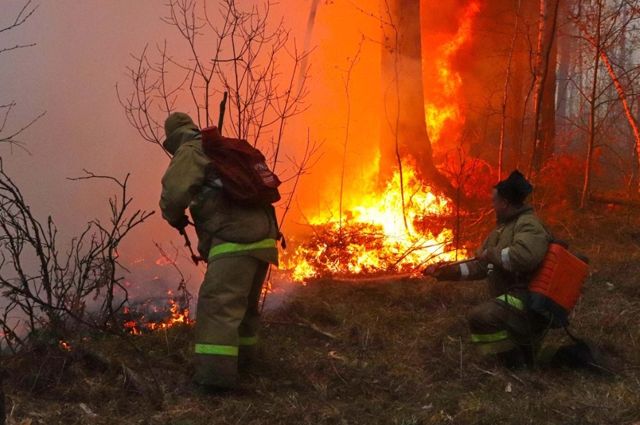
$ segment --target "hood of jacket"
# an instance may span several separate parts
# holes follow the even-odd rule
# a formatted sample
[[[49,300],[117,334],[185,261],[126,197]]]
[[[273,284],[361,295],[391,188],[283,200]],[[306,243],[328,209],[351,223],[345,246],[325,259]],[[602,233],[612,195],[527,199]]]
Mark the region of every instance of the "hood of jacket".
[[[174,156],[180,146],[189,141],[201,138],[200,132],[198,128],[195,124],[186,124],[177,128],[170,133],[165,140],[162,145],[166,151]]]

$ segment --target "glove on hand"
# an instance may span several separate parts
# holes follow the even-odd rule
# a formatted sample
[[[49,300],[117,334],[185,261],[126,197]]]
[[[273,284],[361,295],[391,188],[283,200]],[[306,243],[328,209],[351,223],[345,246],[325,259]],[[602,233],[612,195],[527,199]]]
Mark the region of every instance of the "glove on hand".
[[[446,263],[436,263],[428,266],[422,273],[427,276],[431,276],[440,281],[447,280],[458,280],[460,277],[460,266],[456,263],[452,264]]]
[[[436,274],[439,268],[442,264],[443,263],[438,263],[434,264],[430,264],[427,268],[423,270],[422,274],[426,276],[429,276],[436,277]]]

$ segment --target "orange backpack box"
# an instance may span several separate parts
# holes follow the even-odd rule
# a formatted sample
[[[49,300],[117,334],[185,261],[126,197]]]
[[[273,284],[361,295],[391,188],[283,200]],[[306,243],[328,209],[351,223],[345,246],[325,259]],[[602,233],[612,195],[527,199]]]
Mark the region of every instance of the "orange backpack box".
[[[588,264],[583,261],[571,253],[563,246],[557,243],[550,243],[547,253],[539,269],[531,281],[529,287],[530,291],[541,295],[551,300],[569,312],[573,309],[580,295],[582,286],[586,279],[588,274]]]

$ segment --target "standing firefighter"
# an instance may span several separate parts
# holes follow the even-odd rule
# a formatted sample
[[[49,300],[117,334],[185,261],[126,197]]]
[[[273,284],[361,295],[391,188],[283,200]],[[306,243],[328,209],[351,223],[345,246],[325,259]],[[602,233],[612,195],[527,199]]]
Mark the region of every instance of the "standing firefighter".
[[[186,113],[172,113],[165,122],[166,141],[162,145],[173,157],[163,178],[160,205],[163,216],[171,225],[183,233],[189,222],[184,210],[189,207],[198,237],[198,251],[207,262],[207,270],[198,297],[195,331],[195,383],[207,389],[227,389],[236,386],[239,359],[250,358],[255,348],[259,318],[258,304],[261,291],[270,264],[277,264],[278,256],[276,245],[278,231],[273,208],[270,203],[239,203],[229,190],[235,183],[222,172],[226,161],[232,166],[245,165],[223,158],[216,167],[216,159],[210,155],[212,148],[231,146],[249,146],[245,141],[223,138],[215,127],[206,130],[215,134],[211,146],[207,147],[208,138],[198,128]],[[243,187],[233,187],[237,191]]]
[[[532,207],[525,204],[526,197],[532,192],[533,187],[519,171],[513,171],[509,177],[495,185],[493,193],[493,206],[497,219],[497,225],[476,253],[476,258],[465,262],[431,266],[424,272],[441,280],[474,280],[487,277],[493,298],[471,310],[468,317],[472,340],[482,354],[497,354],[507,366],[514,367],[532,363],[542,338],[549,325],[549,320],[529,309],[529,283],[545,257],[552,238],[533,211]]]

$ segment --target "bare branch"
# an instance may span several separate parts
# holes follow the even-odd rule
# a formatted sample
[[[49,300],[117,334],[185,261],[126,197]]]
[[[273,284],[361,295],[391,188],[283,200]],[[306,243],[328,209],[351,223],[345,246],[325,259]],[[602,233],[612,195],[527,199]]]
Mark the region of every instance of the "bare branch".
[[[122,180],[85,171],[86,175],[77,179],[101,179],[110,181],[120,187],[120,196],[113,197],[110,201],[111,212],[110,225],[104,226],[96,219],[90,221],[80,235],[71,240],[70,248],[64,254],[60,252],[57,237],[57,229],[51,216],[44,222],[37,219],[15,182],[4,171],[0,160],[0,227],[2,231],[0,238],[0,291],[11,301],[0,313],[0,328],[4,330],[5,343],[14,347],[21,344],[20,336],[44,326],[59,336],[72,335],[80,325],[102,330],[112,329],[116,320],[115,315],[127,300],[127,293],[121,282],[120,273],[125,270],[119,262],[118,246],[130,231],[148,219],[154,213],[140,210],[130,212],[131,199],[127,192],[128,175]],[[88,304],[92,299],[99,302],[96,310],[89,313]],[[8,313],[17,312],[24,320],[19,329],[17,320]]]

